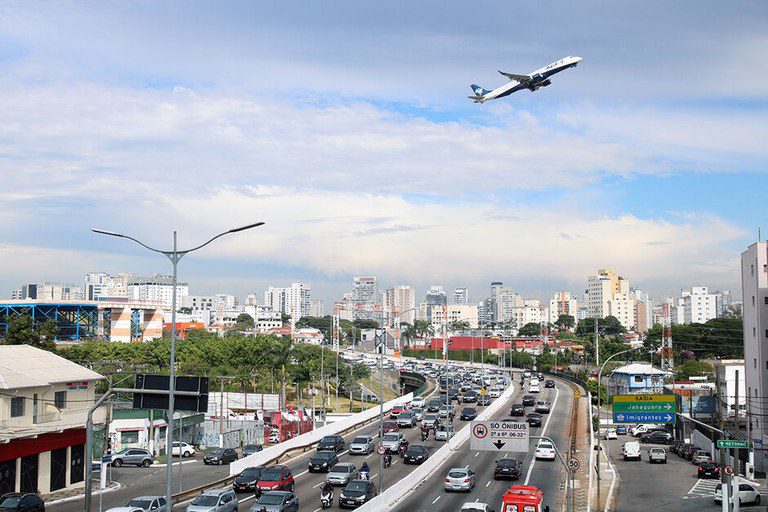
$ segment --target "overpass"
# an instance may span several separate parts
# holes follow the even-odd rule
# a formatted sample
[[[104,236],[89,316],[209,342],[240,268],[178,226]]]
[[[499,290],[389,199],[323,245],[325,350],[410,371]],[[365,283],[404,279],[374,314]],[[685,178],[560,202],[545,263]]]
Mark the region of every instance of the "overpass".
[[[9,300],[0,302],[0,338],[6,337],[9,319],[26,315],[30,316],[35,324],[50,321],[55,322],[58,341],[80,341],[84,339],[96,339],[125,342],[151,340],[162,336],[163,320],[162,306],[159,302],[112,298],[107,301],[50,301],[29,299],[23,300]]]

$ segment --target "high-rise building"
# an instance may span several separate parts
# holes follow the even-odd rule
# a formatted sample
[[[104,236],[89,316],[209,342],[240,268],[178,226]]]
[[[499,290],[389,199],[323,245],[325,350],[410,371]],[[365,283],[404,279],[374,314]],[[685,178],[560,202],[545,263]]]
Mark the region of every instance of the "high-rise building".
[[[627,330],[634,330],[636,313],[635,308],[635,299],[628,293],[614,293],[612,298],[608,299],[608,316],[612,316],[618,319],[619,323]]]
[[[152,302],[161,304],[163,310],[170,310],[172,307],[173,293],[173,277],[157,274],[147,276],[130,276],[127,281],[128,297],[135,300]],[[177,282],[176,289],[176,303],[178,308],[182,303],[183,298],[189,294],[188,282]]]
[[[325,307],[322,299],[317,299],[310,302],[310,316],[315,317],[321,317],[325,316]]]
[[[292,283],[290,287],[269,287],[264,293],[264,305],[273,310],[287,315],[291,315],[294,321],[298,321],[304,316],[310,316],[311,294],[311,289],[309,285],[304,283]]]
[[[413,324],[416,314],[415,292],[413,287],[409,285],[400,285],[387,289],[385,300],[383,304],[384,315],[392,317],[392,323],[406,323]]]
[[[764,442],[768,437],[768,418],[765,414],[768,394],[768,242],[756,242],[751,245],[741,255],[742,299],[744,353],[746,380],[748,424],[752,425],[752,438],[761,442],[753,442],[755,469],[763,472],[768,470],[768,451]]]
[[[524,306],[524,302],[521,296],[510,287],[498,286],[502,283],[498,283],[497,287],[492,285],[492,292],[496,307],[495,317],[495,321],[502,322],[513,319],[516,315],[515,308],[519,308]]]
[[[471,330],[478,327],[478,305],[454,304],[445,306],[445,311],[449,332],[452,326],[458,322],[466,322]],[[432,313],[432,323],[436,333],[441,332],[443,321],[443,307],[435,307]]]
[[[39,283],[32,283],[23,285],[21,289],[20,299],[34,299],[40,301],[70,301],[83,300],[83,292],[82,288],[71,283],[55,282],[43,282]]]
[[[447,304],[447,296],[443,286],[434,285],[426,292],[427,316],[428,321],[432,321],[434,309]]]
[[[693,323],[704,323],[709,320],[717,317],[717,298],[715,294],[709,294],[707,286],[700,286],[698,287],[693,287],[689,290],[681,290],[682,319],[682,323],[688,324]]]
[[[724,290],[715,292],[716,298],[716,316],[719,318],[724,316],[733,302],[731,290]]]
[[[378,286],[376,277],[370,276],[365,277],[354,277],[353,281],[352,300],[357,303],[370,304],[375,304],[379,303],[379,297]]]
[[[248,293],[245,297],[245,301],[244,305],[247,306],[258,306],[258,297],[256,293]]]
[[[83,290],[84,300],[98,300],[103,298],[118,297],[127,297],[128,291],[128,279],[132,275],[128,273],[120,273],[113,275],[102,272],[92,272],[85,275]]]
[[[596,275],[588,277],[587,289],[584,297],[590,317],[603,318],[609,314],[609,308],[608,301],[617,293],[629,293],[629,282],[622,277],[617,275],[615,269],[599,269]]]
[[[452,299],[452,303],[458,305],[468,305],[468,288],[463,287],[461,288],[455,288]]]
[[[576,321],[578,314],[578,303],[576,298],[570,292],[562,291],[554,292],[552,297],[549,302],[549,322],[555,324],[561,315],[571,315]]]

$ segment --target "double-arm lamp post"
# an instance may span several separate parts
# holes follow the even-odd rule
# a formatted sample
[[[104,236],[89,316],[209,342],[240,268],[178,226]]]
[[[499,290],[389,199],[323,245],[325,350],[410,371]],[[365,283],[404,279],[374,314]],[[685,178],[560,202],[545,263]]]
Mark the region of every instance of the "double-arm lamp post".
[[[127,239],[132,241],[151,251],[164,255],[171,261],[173,269],[172,290],[171,335],[171,342],[169,367],[170,371],[168,411],[168,420],[166,450],[167,461],[166,470],[166,499],[168,510],[172,510],[172,482],[173,478],[172,469],[173,424],[174,416],[175,370],[176,317],[177,303],[177,269],[178,263],[183,256],[206,246],[215,240],[226,235],[236,233],[261,226],[265,222],[257,222],[217,234],[204,243],[190,249],[179,250],[177,244],[177,232],[173,231],[173,250],[162,250],[154,248],[133,237],[123,234],[100,229],[91,229],[95,233]],[[87,486],[91,486],[91,482],[86,482]],[[85,462],[91,465],[91,460]]]

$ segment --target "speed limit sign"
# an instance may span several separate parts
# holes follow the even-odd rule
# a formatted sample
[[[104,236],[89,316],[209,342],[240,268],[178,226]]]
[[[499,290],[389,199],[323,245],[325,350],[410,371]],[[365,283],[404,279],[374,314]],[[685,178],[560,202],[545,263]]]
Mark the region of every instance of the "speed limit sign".
[[[580,461],[577,458],[574,457],[570,458],[568,462],[568,466],[571,471],[575,471],[579,469],[580,465]]]
[[[381,445],[380,444],[377,448],[377,452],[379,455],[383,455],[386,453],[387,449],[385,446]]]

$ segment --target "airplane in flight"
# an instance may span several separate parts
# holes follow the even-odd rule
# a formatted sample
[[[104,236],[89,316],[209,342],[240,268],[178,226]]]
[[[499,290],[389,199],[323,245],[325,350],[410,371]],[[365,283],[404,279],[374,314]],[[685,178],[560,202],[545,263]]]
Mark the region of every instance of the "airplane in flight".
[[[500,87],[490,91],[474,84],[470,85],[475,95],[467,97],[477,103],[483,103],[489,100],[500,98],[521,90],[527,89],[532,92],[537,90],[541,87],[545,87],[551,84],[551,77],[555,74],[569,68],[577,66],[578,63],[582,61],[582,57],[574,56],[568,56],[526,75],[522,75],[504,72],[499,69],[499,73],[510,79],[510,82]]]

